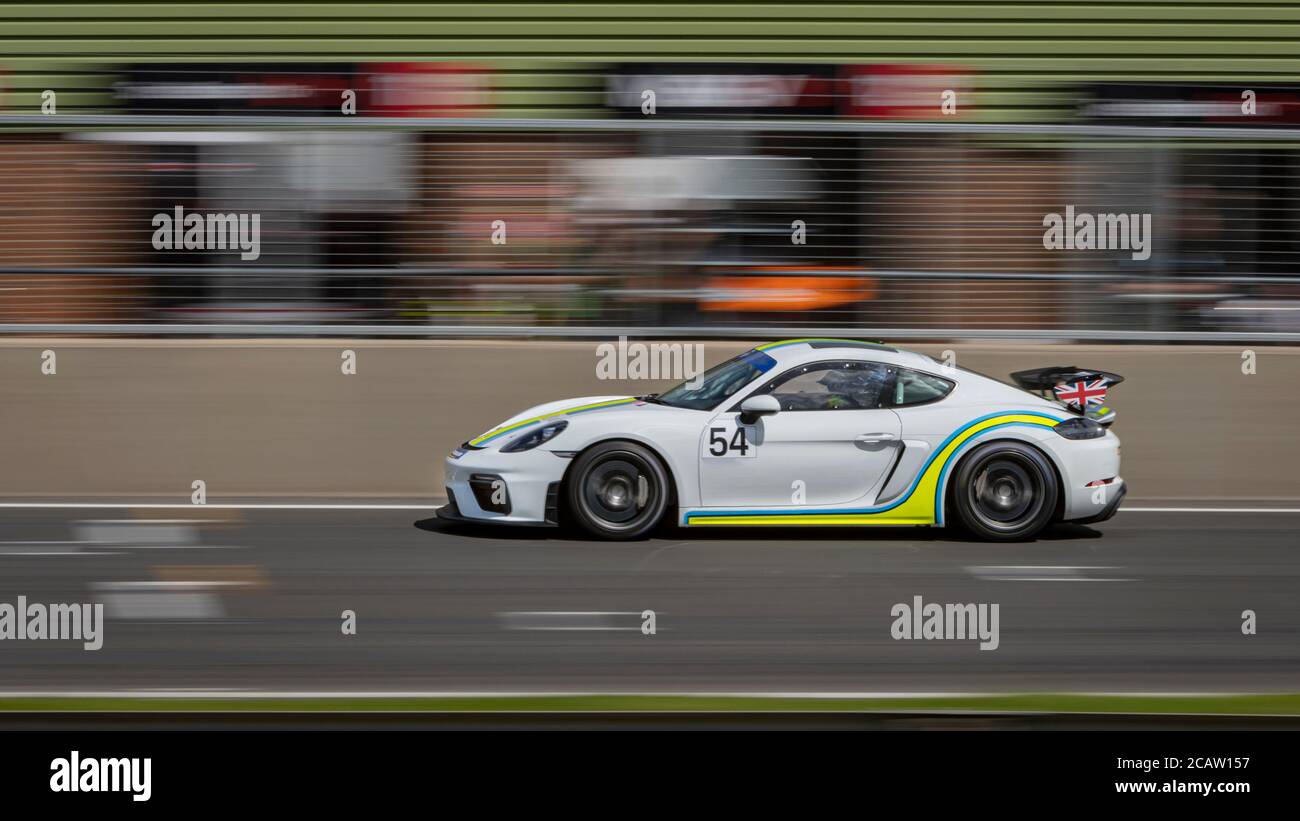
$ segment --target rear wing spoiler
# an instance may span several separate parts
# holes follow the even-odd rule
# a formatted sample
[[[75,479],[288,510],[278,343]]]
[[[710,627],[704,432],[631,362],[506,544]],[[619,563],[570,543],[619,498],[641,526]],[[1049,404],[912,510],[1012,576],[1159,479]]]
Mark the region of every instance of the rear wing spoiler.
[[[1115,412],[1107,407],[1105,401],[1109,387],[1123,382],[1124,378],[1118,374],[1092,369],[1070,366],[1052,366],[1015,372],[1010,375],[1013,380],[1021,388],[1038,393],[1045,398],[1053,399],[1078,412],[1104,425],[1110,425],[1115,419]]]

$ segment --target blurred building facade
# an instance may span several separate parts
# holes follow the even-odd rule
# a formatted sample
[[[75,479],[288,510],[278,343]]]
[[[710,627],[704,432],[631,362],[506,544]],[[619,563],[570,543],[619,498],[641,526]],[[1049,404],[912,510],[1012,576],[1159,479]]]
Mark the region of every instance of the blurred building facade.
[[[396,326],[804,326],[937,329],[1291,330],[1300,244],[1300,140],[1271,133],[1297,127],[1300,71],[1292,56],[1300,11],[1263,5],[1129,7],[1043,3],[1021,9],[978,1],[965,4],[767,6],[742,4],[330,5],[147,7],[105,3],[91,19],[69,6],[64,18],[38,8],[8,10],[0,56],[0,323],[129,322],[363,322]],[[179,208],[196,213],[259,214],[260,256],[248,261],[236,251],[175,252],[153,248],[154,216]],[[1069,208],[1080,213],[1150,215],[1152,252],[1045,248],[1044,218]],[[1051,131],[1052,125],[1102,126],[1109,131]]]

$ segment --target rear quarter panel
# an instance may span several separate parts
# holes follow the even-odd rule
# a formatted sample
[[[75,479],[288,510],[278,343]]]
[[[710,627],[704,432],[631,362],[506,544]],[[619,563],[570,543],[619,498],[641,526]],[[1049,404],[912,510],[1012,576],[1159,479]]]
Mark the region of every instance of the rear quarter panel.
[[[1051,425],[1067,416],[1063,410],[1028,401],[1022,404],[957,402],[951,397],[940,402],[897,410],[902,421],[902,437],[906,447],[926,450],[926,459],[912,462],[913,476],[894,476],[886,492],[891,492],[902,483],[907,485],[931,471],[938,473],[935,513],[935,523],[944,524],[944,504],[948,487],[962,458],[980,444],[1000,440],[1022,441],[1035,446],[1046,454],[1063,478],[1068,472],[1056,441],[1068,442],[1051,430]]]

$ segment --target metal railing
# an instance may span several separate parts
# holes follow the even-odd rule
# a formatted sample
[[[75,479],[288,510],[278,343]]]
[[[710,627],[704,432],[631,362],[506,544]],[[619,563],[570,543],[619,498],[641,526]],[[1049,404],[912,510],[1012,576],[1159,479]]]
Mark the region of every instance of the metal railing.
[[[0,333],[407,336],[607,336],[762,337],[814,333],[907,339],[982,338],[1162,341],[1300,341],[1300,129],[768,119],[546,119],[78,114],[52,116],[0,114]],[[179,207],[188,214],[258,214],[261,234],[258,259],[240,260],[237,249],[160,249],[155,220]],[[1092,230],[1124,247],[1052,247],[1049,218],[1131,216],[1134,224]]]

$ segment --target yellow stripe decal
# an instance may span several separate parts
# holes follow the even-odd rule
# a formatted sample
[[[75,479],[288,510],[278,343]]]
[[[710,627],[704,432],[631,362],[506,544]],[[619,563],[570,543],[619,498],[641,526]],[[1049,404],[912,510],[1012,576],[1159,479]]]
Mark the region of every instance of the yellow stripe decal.
[[[1017,412],[1004,414],[995,414],[975,420],[951,435],[930,459],[908,492],[899,499],[880,507],[855,510],[813,509],[803,512],[794,510],[718,512],[698,511],[686,514],[684,524],[692,526],[763,525],[928,525],[937,523],[939,512],[939,494],[943,479],[954,456],[974,438],[993,429],[1011,425],[1028,425],[1050,428],[1059,422],[1059,418],[1035,412]]]
[[[882,343],[863,340],[859,340],[840,338],[802,338],[798,339],[785,340],[762,344],[755,347],[755,350],[762,351],[779,347],[803,343],[824,342],[838,342],[851,343],[855,345],[869,345],[883,347]]]
[[[635,397],[605,401],[556,411],[504,426],[496,428],[470,441],[469,444],[477,446],[521,428],[558,416],[585,411],[628,404],[637,401]]]

